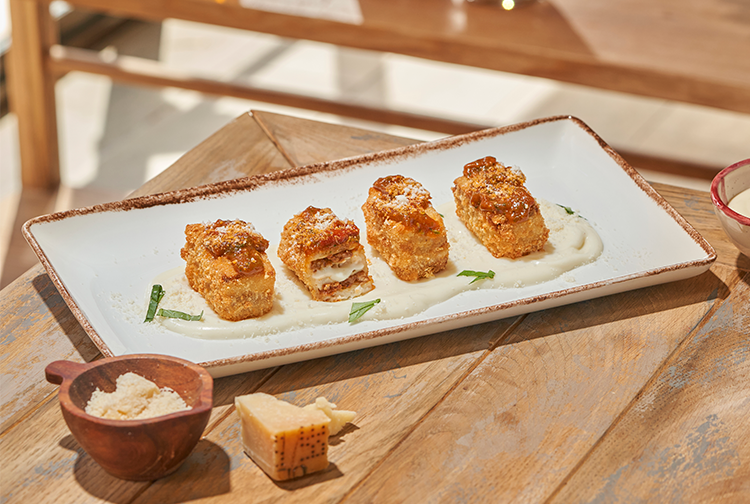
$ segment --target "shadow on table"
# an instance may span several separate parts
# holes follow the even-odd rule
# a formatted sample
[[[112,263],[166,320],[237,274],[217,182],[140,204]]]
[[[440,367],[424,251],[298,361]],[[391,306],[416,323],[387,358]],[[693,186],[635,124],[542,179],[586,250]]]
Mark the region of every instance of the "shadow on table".
[[[41,274],[33,278],[32,283],[34,288],[59,326],[76,350],[86,362],[91,362],[101,354],[89,337],[73,314],[63,298],[47,274]]]
[[[316,473],[307,476],[285,481],[278,481],[270,480],[280,489],[287,491],[291,491],[306,487],[314,486],[343,476],[343,474],[339,468],[333,463],[329,463],[328,468],[321,472]]]
[[[174,473],[164,478],[151,482],[140,482],[121,480],[110,475],[91,459],[72,436],[68,435],[59,442],[60,446],[69,450],[76,451],[78,455],[73,468],[75,479],[82,489],[97,498],[110,502],[121,504],[132,502],[136,497],[167,504],[191,501],[229,493],[231,489],[229,473],[230,469],[230,459],[226,452],[219,446],[207,440],[201,440],[180,468]]]
[[[407,368],[412,368],[428,362],[444,360],[457,356],[473,354],[477,357],[481,353],[486,352],[491,342],[505,332],[518,317],[511,317],[500,321],[472,326],[363,349],[291,364],[284,366],[263,385],[263,392],[274,394],[282,394],[281,399],[291,402],[297,402],[296,393],[305,389],[355,378],[369,376],[373,379],[388,374],[397,380],[401,378]]]
[[[741,253],[739,253],[736,259],[736,267],[739,271],[750,272],[750,257],[747,256]],[[746,283],[750,284],[750,274],[744,276],[743,281]]]
[[[725,299],[730,291],[724,280],[711,271],[693,278],[594,299],[569,305],[454,330],[284,366],[263,387],[265,392],[283,395],[284,400],[295,402],[297,391],[368,375],[374,376],[389,372],[396,380],[401,370],[427,362],[446,360],[459,355],[479,354],[506,345],[598,327],[613,326],[608,330],[616,331],[629,326],[629,320],[639,320],[646,324],[651,318],[657,326],[669,328],[681,318],[680,309],[699,304],[704,304],[704,313],[708,313],[717,300]]]
[[[620,330],[630,326],[625,322],[635,319],[638,327],[651,323],[656,327],[676,327],[681,319],[680,308],[704,304],[703,315],[707,314],[717,301],[725,300],[730,294],[730,290],[724,279],[720,278],[711,270],[698,276],[683,280],[602,297],[562,307],[531,313],[518,328],[501,340],[497,346],[505,345],[557,335],[568,334],[585,329],[601,327],[604,332],[607,325],[620,324]],[[661,316],[664,320],[658,321]],[[697,325],[699,319],[694,321]]]

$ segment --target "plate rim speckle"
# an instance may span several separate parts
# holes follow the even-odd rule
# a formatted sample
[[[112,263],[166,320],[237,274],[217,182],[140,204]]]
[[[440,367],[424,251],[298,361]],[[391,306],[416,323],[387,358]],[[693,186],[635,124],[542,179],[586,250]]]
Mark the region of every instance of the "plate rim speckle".
[[[40,243],[35,231],[41,226],[47,226],[93,214],[121,212],[221,198],[284,184],[304,183],[316,175],[337,174],[372,166],[393,165],[430,154],[462,148],[478,142],[555,123],[574,124],[629,177],[643,194],[656,203],[661,211],[687,234],[702,253],[689,260],[602,280],[517,299],[510,302],[442,315],[428,319],[393,325],[324,340],[315,340],[304,344],[247,354],[231,355],[198,363],[207,368],[216,377],[248,371],[391,342],[561,305],[698,275],[707,270],[716,259],[716,252],[706,239],[702,236],[613,149],[579,118],[566,115],[547,117],[503,127],[493,128],[423,143],[282,170],[274,172],[138,197],[35,217],[23,225],[22,232],[70,310],[99,350],[106,356],[118,355],[90,322],[87,312],[77,303],[64,278],[59,273],[50,257],[54,252]]]

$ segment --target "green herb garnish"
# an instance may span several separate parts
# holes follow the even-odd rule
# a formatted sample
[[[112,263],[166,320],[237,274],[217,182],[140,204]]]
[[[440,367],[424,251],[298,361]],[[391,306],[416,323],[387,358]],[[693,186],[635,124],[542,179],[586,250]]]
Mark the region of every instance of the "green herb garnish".
[[[573,210],[569,207],[562,205],[558,204],[558,206],[562,208],[570,215],[571,215],[575,214],[574,210]]]
[[[352,303],[352,307],[348,319],[349,323],[353,323],[361,317],[368,311],[381,301],[379,298],[372,301],[364,302],[356,302]]]
[[[469,283],[471,284],[477,281],[488,278],[491,279],[495,277],[495,272],[491,270],[487,272],[483,272],[468,270],[464,270],[456,276],[471,276],[476,277]]]
[[[150,296],[150,301],[146,317],[144,322],[149,322],[153,320],[157,310],[158,305],[162,298],[164,297],[165,293],[161,285],[157,284],[152,287],[152,290]]]
[[[192,315],[182,312],[174,310],[164,309],[159,309],[157,315],[163,317],[180,319],[188,321],[199,321],[203,316],[203,311],[198,315]]]

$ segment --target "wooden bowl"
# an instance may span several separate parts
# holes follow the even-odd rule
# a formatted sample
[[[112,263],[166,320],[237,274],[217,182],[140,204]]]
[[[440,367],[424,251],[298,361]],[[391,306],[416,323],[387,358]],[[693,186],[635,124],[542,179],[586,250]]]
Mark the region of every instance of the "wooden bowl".
[[[72,434],[84,450],[105,470],[116,477],[128,480],[147,481],[160,478],[177,470],[197,444],[207,424],[212,408],[213,379],[204,368],[185,360],[161,355],[137,354],[103,359],[85,364],[68,361],[54,361],[45,368],[47,381],[60,385],[59,400],[63,416]],[[86,413],[85,408],[93,392],[98,388],[105,392],[114,392],[116,385],[116,378],[127,372],[133,372],[153,382],[161,388],[168,387],[177,392],[191,409],[157,417],[139,420],[117,420],[100,418]]]

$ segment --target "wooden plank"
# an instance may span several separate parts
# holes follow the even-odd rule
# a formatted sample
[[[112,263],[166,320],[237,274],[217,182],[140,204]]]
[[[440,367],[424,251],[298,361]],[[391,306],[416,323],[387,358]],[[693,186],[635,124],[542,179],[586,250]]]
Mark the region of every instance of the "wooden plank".
[[[110,476],[88,457],[72,436],[64,423],[56,397],[44,404],[30,417],[0,439],[0,452],[6,460],[13,460],[0,471],[0,480],[4,502],[11,503],[37,502],[42,503],[65,502],[94,502],[112,501],[118,497],[136,494],[145,484],[124,481]],[[83,486],[76,481],[79,476],[86,482],[90,478],[96,478],[100,487]]]
[[[710,272],[693,279],[531,314],[465,378],[350,496],[346,502],[442,502],[484,500],[489,494],[497,502],[541,502],[555,489],[621,413],[680,342],[717,302],[716,292],[725,289],[733,274],[729,268],[721,269],[722,279]]]
[[[281,153],[295,166],[300,166],[395,148],[418,143],[416,140],[350,127],[297,118],[263,111],[253,110],[254,117],[274,142]]]
[[[16,207],[10,235],[3,238],[6,242],[6,249],[0,282],[0,289],[5,287],[18,277],[18,274],[24,272],[38,264],[38,259],[29,247],[21,232],[23,224],[29,219],[36,216],[53,212],[58,196],[56,189],[23,188]]]
[[[589,2],[582,0],[559,2],[538,2],[512,13],[476,2],[434,4],[425,0],[405,2],[359,1],[363,21],[347,23],[247,9],[237,1],[191,0],[176,2],[165,0],[74,0],[71,4],[117,15],[159,20],[171,17],[365,49],[398,53],[446,62],[554,79],[603,88],[750,113],[750,37],[745,26],[735,20],[748,17],[748,7],[733,0],[718,0],[709,11],[700,0]],[[474,125],[402,112],[211,81],[174,72],[166,78],[153,62],[124,58],[112,64],[89,57],[76,57],[69,47],[67,56],[49,61],[48,52],[51,41],[47,1],[11,0],[12,24],[16,27],[9,71],[12,105],[18,115],[24,186],[51,187],[60,181],[52,68],[59,73],[78,69],[108,75],[124,81],[163,86],[180,86],[223,95],[254,99],[448,133],[459,133],[481,128]],[[707,177],[702,167],[688,168]]]
[[[278,483],[271,480],[243,453],[239,433],[239,420],[235,413],[229,416],[207,436],[207,440],[221,447],[230,461],[231,472],[225,476],[235,498],[248,497],[255,503],[289,502],[310,503],[337,502],[384,458],[476,364],[488,352],[487,348],[511,327],[513,319],[472,327],[373,348],[282,367],[260,390],[300,405],[308,404],[323,395],[342,408],[356,410],[356,420],[330,442],[329,457],[331,464],[327,470],[302,479]],[[205,497],[204,492],[212,486],[192,483],[207,481],[215,469],[209,464],[195,464],[150,487],[134,503],[163,502],[167,499],[186,501]],[[210,452],[195,458],[202,460],[211,458]],[[221,501],[208,498],[204,502]]]
[[[47,275],[39,266],[30,270],[4,289],[0,298],[0,311],[3,315],[1,344],[3,350],[0,362],[0,376],[4,376],[0,394],[0,432],[4,432],[58,388],[44,381],[44,367],[54,360],[65,359],[81,362],[96,359],[100,354],[72,314]]]
[[[349,23],[317,18],[260,11],[241,6],[239,1],[189,0],[178,2],[166,0],[74,0],[72,4],[114,14],[156,20],[170,17],[358,48],[402,54],[440,61],[541,77],[617,91],[686,102],[750,113],[750,35],[739,19],[747,16],[749,7],[733,0],[717,0],[709,10],[701,0],[635,0],[591,3],[585,0],[542,2],[509,13],[496,6],[471,2],[436,4],[427,0],[398,1],[359,0],[363,21]]]
[[[291,167],[249,112],[238,117],[185,154],[166,170],[147,182],[140,188],[133,192],[131,196],[138,196],[191,187],[285,169]]]
[[[155,61],[129,56],[118,56],[111,61],[93,51],[55,45],[51,50],[52,57],[50,65],[54,72],[62,74],[72,71],[80,71],[104,75],[118,81],[142,85],[178,87],[221,96],[230,96],[316,111],[371,121],[451,134],[462,134],[493,127],[487,124],[470,123],[442,117],[423,115],[353,103],[348,103],[311,96],[301,95],[260,88],[237,82],[222,82],[208,79],[180,71],[171,70]],[[711,180],[723,167],[661,158],[630,151],[620,151],[621,155],[632,165],[640,168],[691,177]]]
[[[20,155],[22,162],[22,184],[27,187],[48,188],[57,186],[60,180],[59,175],[58,144],[54,87],[54,80],[48,72],[46,67],[48,50],[51,44],[50,36],[54,32],[49,11],[49,1],[10,0],[11,23],[13,27],[12,46],[8,55],[8,80],[9,92],[8,96],[10,109],[17,114]]]
[[[575,472],[558,490],[551,502],[746,502],[750,497],[750,423],[750,274],[748,274],[715,313],[690,336],[643,391],[638,398]]]
[[[242,99],[253,100],[333,114],[357,118],[370,121],[454,134],[465,133],[485,128],[486,126],[475,124],[354,103],[350,103],[313,96],[296,94],[256,87],[240,82],[226,82],[212,80],[183,71],[176,71],[149,59],[130,56],[118,56],[110,61],[94,51],[57,45],[51,49],[50,67],[58,76],[73,71],[79,71],[103,75],[119,82],[142,85],[182,88],[220,96],[230,96]]]
[[[716,264],[726,265],[746,272],[750,270],[750,258],[741,253],[728,239],[714,213],[709,194],[705,192],[671,186],[664,184],[653,184],[654,188],[715,248],[717,255]]]

